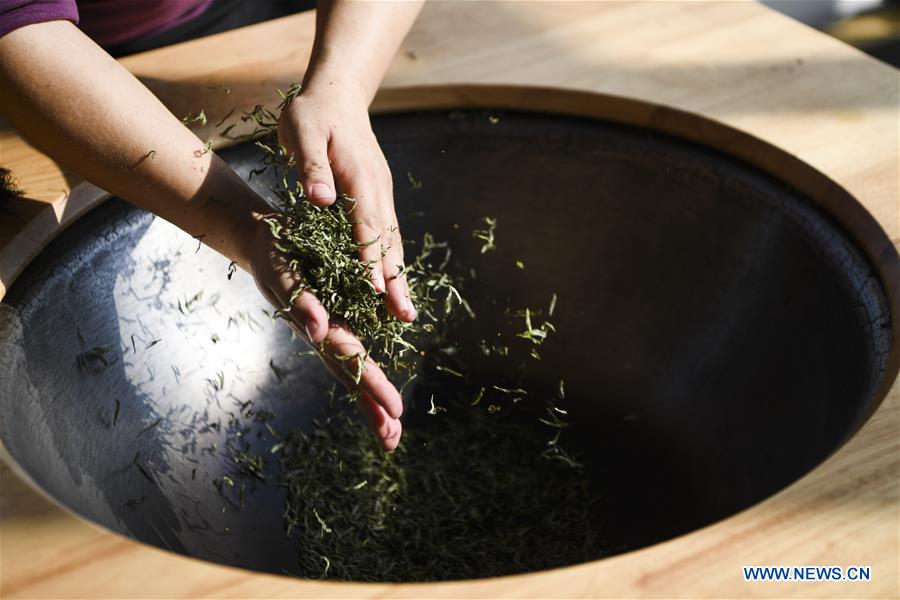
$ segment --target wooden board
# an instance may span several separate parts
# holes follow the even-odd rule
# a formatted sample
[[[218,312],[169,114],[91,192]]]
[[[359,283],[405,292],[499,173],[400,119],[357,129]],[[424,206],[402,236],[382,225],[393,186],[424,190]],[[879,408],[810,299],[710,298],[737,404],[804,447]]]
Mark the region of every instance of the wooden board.
[[[739,156],[785,179],[833,214],[866,250],[887,286],[896,315],[900,285],[895,252],[900,243],[898,148],[899,71],[752,2],[705,2],[463,3],[430,1],[391,68],[372,110],[465,106],[518,107],[599,116],[676,133]],[[709,527],[653,547],[593,563],[542,573],[483,581],[425,585],[358,585],[306,582],[211,565],[150,548],[93,527],[44,500],[6,466],[0,468],[0,597],[493,597],[500,596],[561,597],[900,597],[900,385],[882,388],[885,401],[862,430],[826,462],[797,483],[755,507]],[[313,15],[304,14],[128,58],[123,61],[180,116],[204,108],[213,122],[234,106],[242,110],[277,101],[271,90],[301,78],[313,35]],[[59,230],[104,196],[101,190],[85,185],[7,131],[0,133],[0,162],[11,168],[29,197],[0,218],[0,297],[19,272]],[[741,565],[872,565],[872,582],[752,583],[743,581]],[[895,319],[891,368],[896,371],[900,326]]]

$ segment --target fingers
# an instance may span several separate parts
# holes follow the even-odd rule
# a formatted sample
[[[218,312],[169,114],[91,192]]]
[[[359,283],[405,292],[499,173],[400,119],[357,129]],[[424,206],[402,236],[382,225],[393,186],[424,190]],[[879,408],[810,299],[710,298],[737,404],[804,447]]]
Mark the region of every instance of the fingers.
[[[367,356],[362,345],[349,331],[342,327],[332,327],[326,339],[322,357],[331,370],[348,388],[359,392],[357,403],[373,432],[378,436],[384,449],[391,452],[398,446],[401,435],[402,426],[399,420],[403,410],[402,400],[399,393],[372,359]]]
[[[306,195],[313,204],[324,207],[335,202],[337,190],[353,199],[353,203],[347,203],[353,225],[353,236],[359,248],[359,257],[369,270],[374,291],[386,295],[385,301],[390,314],[411,323],[416,317],[404,271],[403,248],[393,204],[392,180],[389,168],[367,122],[366,113],[357,127],[342,127],[343,137],[336,137],[336,130],[322,129],[315,119],[306,119],[311,113],[301,111],[297,101],[279,124],[279,133],[294,156],[299,178]],[[366,353],[361,343],[344,327],[329,327],[327,311],[309,292],[300,292],[295,298],[289,312],[295,327],[303,326],[310,341],[323,344],[323,358],[331,370],[351,389],[359,391],[359,406],[387,450],[393,450],[399,442],[402,429],[399,419],[403,409],[400,394],[377,365]],[[276,291],[294,290],[300,282],[285,273]]]
[[[336,199],[335,184],[328,157],[328,134],[319,131],[299,129],[293,140],[295,146],[294,157],[299,178],[306,196],[314,204],[324,207],[332,204]]]
[[[358,199],[351,212],[351,218],[354,222],[353,229],[354,238],[359,246],[359,258],[369,269],[373,287],[377,293],[382,294],[387,291],[383,265],[381,248],[383,232],[377,219],[373,216],[372,205]]]
[[[368,421],[370,427],[380,439],[383,447],[386,451],[391,451],[395,449],[399,443],[402,431],[402,426],[400,420],[391,417],[380,404],[375,401],[366,393],[362,393],[358,401],[359,408]]]
[[[301,276],[293,270],[287,257],[274,246],[265,251],[260,245],[254,276],[260,289],[270,302],[287,316],[292,328],[312,343],[321,346],[323,359],[332,371],[352,390],[357,390],[360,408],[385,449],[390,451],[398,446],[402,428],[399,419],[403,411],[402,397],[375,361],[368,356],[359,340],[343,327],[330,327],[326,309],[312,293],[304,289]],[[377,248],[377,254],[368,259],[381,270],[381,244],[376,235],[376,243],[362,245],[362,249],[370,247]],[[370,235],[378,230],[360,222],[359,228]],[[402,256],[391,250],[393,259],[402,261]],[[395,277],[391,286],[396,286],[400,279]],[[396,235],[391,243],[400,240]],[[386,287],[382,276],[382,290]]]
[[[394,450],[399,443],[402,427],[399,420],[403,410],[402,397],[375,362],[367,356],[361,343],[343,327],[328,328],[326,310],[311,293],[305,291],[298,294],[289,311],[289,322],[294,329],[317,345],[325,340],[323,358],[330,369],[348,388],[359,391],[359,406],[373,431],[379,438],[385,450]],[[277,305],[287,289],[297,289],[289,284],[290,278],[284,277],[279,285],[281,290],[280,295],[267,287],[263,290],[273,305]],[[324,327],[325,335],[320,333]]]
[[[410,296],[410,292],[404,269],[404,264],[402,242],[398,228],[394,226],[389,232],[388,243],[384,247],[383,266],[386,280],[387,292],[386,302],[389,312],[403,321],[411,322],[416,319],[417,313]]]
[[[399,443],[402,427],[399,419],[403,408],[401,396],[374,361],[365,354],[362,344],[348,331],[342,327],[332,327],[326,340],[324,359],[331,369],[348,387],[359,391],[358,404],[373,431],[379,438],[385,450],[394,450]],[[361,368],[359,360],[363,360]]]
[[[369,426],[379,439],[385,451],[393,451],[399,444],[403,427],[399,419],[402,413],[402,398],[380,369],[370,358],[365,357],[359,384],[354,381],[357,366],[356,359],[348,360],[339,360],[336,356],[346,357],[356,355],[363,356],[363,347],[347,330],[335,327],[326,345],[326,354],[322,357],[333,373],[351,389],[359,390],[357,403]],[[298,321],[291,310],[291,325],[295,330],[299,330]],[[315,303],[319,303],[312,294],[305,291],[297,301],[308,295]],[[314,337],[307,331],[308,338]]]
[[[303,291],[296,295],[292,303],[290,299],[303,284],[298,274],[286,267],[286,261],[277,251],[273,251],[272,260],[276,270],[276,280],[269,283],[272,303],[278,308],[285,308],[289,306],[288,315],[301,334],[305,333],[308,340],[315,344],[321,343],[326,337],[329,331],[329,320],[327,311],[318,299],[311,292]]]
[[[282,113],[278,126],[279,137],[294,156],[300,181],[309,200],[319,206],[327,206],[335,202],[337,190],[353,199],[351,218],[354,222],[354,237],[359,246],[359,258],[369,269],[373,287],[378,294],[387,294],[385,299],[389,312],[400,319],[411,323],[416,317],[403,269],[403,249],[394,209],[392,177],[388,165],[373,133],[366,110],[354,115],[343,115],[342,123],[347,122],[338,132],[335,116],[330,107],[321,104],[312,96],[307,102],[300,96]]]
[[[381,294],[387,291],[382,260],[382,244],[384,233],[381,210],[379,206],[379,198],[377,192],[378,180],[372,169],[365,169],[353,163],[348,163],[346,159],[335,160],[335,173],[339,187],[352,200],[346,204],[353,224],[353,236],[359,247],[359,258],[369,268],[372,285],[377,293]]]
[[[305,291],[299,294],[288,310],[289,323],[300,336],[315,344],[321,343],[327,334],[329,328],[327,312],[315,296],[309,292]],[[264,294],[273,306],[279,309],[285,308],[284,296],[289,297],[291,292],[276,293],[269,289],[265,289]]]
[[[384,409],[391,418],[397,419],[402,415],[403,409],[402,398],[397,390],[378,366],[366,353],[361,343],[344,327],[332,327],[326,337],[324,359],[333,372],[351,389],[357,389]]]
[[[399,319],[408,322],[414,321],[416,317],[416,312],[410,297],[410,293],[405,273],[403,245],[394,207],[393,186],[390,170],[385,160],[382,157],[382,170],[384,175],[379,186],[379,206],[381,215],[382,233],[382,267],[386,282],[386,302],[389,312]]]
[[[377,163],[379,167],[366,171],[354,169],[336,171],[338,184],[354,200],[351,211],[351,218],[354,223],[354,237],[360,246],[360,258],[370,269],[373,286],[377,293],[386,293],[385,301],[390,313],[403,321],[412,322],[416,317],[416,311],[410,298],[409,288],[404,273],[403,246],[393,204],[393,192],[390,171],[379,150]],[[366,176],[359,173],[368,172]]]
[[[298,326],[302,327],[309,341],[314,344],[320,344],[325,338],[329,330],[328,313],[315,296],[307,291],[303,291],[295,300],[291,306],[290,313],[291,318]]]

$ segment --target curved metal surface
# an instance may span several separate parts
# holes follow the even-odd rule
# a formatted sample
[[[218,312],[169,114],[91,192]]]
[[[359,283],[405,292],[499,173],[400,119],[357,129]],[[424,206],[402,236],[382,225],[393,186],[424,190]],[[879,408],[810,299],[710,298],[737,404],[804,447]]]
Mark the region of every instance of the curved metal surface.
[[[834,451],[871,414],[890,348],[890,319],[880,284],[865,259],[838,226],[793,192],[752,169],[707,149],[633,128],[547,115],[458,112],[382,116],[373,121],[394,173],[398,212],[406,239],[415,240],[426,230],[451,242],[458,262],[476,267],[477,277],[467,290],[483,329],[462,334],[476,340],[510,321],[505,306],[544,306],[556,292],[558,336],[529,374],[537,386],[566,379],[570,414],[589,467],[608,487],[600,512],[613,547],[630,550],[703,526],[753,504],[797,479]],[[85,517],[139,540],[207,560],[290,574],[296,550],[283,534],[281,490],[267,482],[246,490],[243,509],[222,497],[211,482],[232,468],[238,430],[228,421],[245,406],[274,412],[277,429],[304,427],[322,410],[330,379],[317,360],[294,355],[301,349],[284,326],[270,321],[251,279],[244,272],[227,279],[228,262],[168,224],[119,201],[109,201],[69,228],[23,273],[0,306],[0,437],[11,455],[42,489]],[[499,217],[498,252],[481,257],[469,233],[485,215]],[[247,175],[259,159],[257,148],[246,144],[221,153],[240,172]],[[266,452],[273,440],[262,423],[250,423],[242,438],[255,450]],[[108,354],[79,367],[75,357],[104,344],[112,347]],[[496,366],[481,360],[485,375]],[[253,178],[262,193],[268,183]]]

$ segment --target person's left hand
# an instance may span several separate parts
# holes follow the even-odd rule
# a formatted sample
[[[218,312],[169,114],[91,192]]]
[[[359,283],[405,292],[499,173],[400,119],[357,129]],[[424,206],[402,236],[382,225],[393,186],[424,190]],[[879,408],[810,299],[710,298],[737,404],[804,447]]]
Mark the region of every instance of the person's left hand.
[[[290,259],[279,250],[266,219],[260,219],[248,241],[248,266],[260,291],[275,308],[286,309],[283,316],[298,335],[318,350],[329,369],[347,388],[358,393],[357,404],[384,448],[389,451],[397,448],[402,430],[400,419],[403,409],[402,397],[372,358],[368,356],[362,344],[346,327],[336,324],[329,325],[329,315],[317,298],[307,290],[294,297],[293,291],[303,284],[298,274],[289,268]],[[349,360],[340,360],[335,357],[355,357]],[[279,218],[276,213],[267,218]],[[358,373],[358,380],[354,377],[350,373]]]

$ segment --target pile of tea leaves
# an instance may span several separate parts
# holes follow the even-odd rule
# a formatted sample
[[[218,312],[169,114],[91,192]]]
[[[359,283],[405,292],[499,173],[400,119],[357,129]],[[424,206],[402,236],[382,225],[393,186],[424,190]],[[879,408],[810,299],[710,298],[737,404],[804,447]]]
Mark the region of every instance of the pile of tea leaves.
[[[434,419],[433,426],[406,431],[399,449],[388,454],[372,443],[371,432],[345,412],[317,423],[310,434],[295,433],[285,447],[281,461],[282,483],[287,489],[285,516],[288,535],[298,539],[300,572],[305,576],[364,581],[424,581],[496,576],[561,566],[595,559],[605,554],[597,526],[592,523],[592,495],[582,471],[541,457],[547,441],[533,425],[472,407],[459,407]]]
[[[592,513],[598,491],[562,439],[568,424],[566,411],[557,406],[566,398],[563,382],[556,392],[528,389],[527,362],[541,359],[539,349],[555,330],[550,320],[558,299],[553,294],[548,310],[509,309],[507,313],[520,319],[522,330],[505,343],[481,344],[474,353],[509,361],[508,373],[518,373],[516,381],[483,381],[460,360],[463,350],[452,345],[454,327],[480,327],[464,296],[467,268],[450,269],[451,248],[427,233],[404,270],[420,317],[413,323],[405,323],[388,314],[382,297],[370,283],[369,266],[359,260],[360,243],[353,239],[353,200],[345,197],[326,209],[313,205],[290,175],[294,160],[276,140],[277,114],[259,107],[243,117],[255,122],[265,158],[257,173],[274,168],[277,184],[272,188],[282,213],[268,222],[279,248],[304,283],[297,289],[314,293],[332,317],[352,330],[401,391],[415,380],[406,398],[404,435],[397,450],[386,454],[351,409],[354,395],[307,431],[281,432],[277,449],[280,471],[278,482],[286,491],[284,517],[287,535],[298,542],[299,574],[307,577],[362,581],[424,581],[497,576],[594,560],[607,554]],[[483,254],[496,250],[497,219],[486,217],[471,238]],[[300,90],[296,85],[283,95],[283,109]]]

